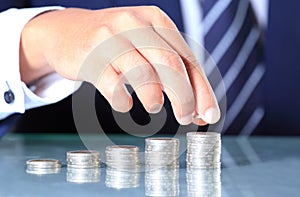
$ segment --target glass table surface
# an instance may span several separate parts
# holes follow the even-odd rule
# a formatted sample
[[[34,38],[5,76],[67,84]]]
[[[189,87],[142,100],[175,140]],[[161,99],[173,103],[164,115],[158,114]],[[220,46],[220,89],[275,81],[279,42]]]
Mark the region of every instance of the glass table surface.
[[[158,195],[163,196],[210,196],[247,197],[270,196],[274,197],[281,196],[300,196],[300,137],[238,137],[222,136],[221,175],[214,177],[221,180],[219,184],[210,184],[204,178],[195,183],[199,191],[194,195],[190,192],[191,188],[191,175],[199,176],[196,174],[188,174],[185,161],[185,151],[180,155],[180,166],[179,171],[158,175],[154,181],[155,189],[163,189],[165,193],[151,193],[146,183],[146,173],[142,170],[134,176],[135,182],[130,189],[131,177],[126,173],[112,180],[112,172],[108,172],[104,164],[94,172],[84,172],[77,175],[69,173],[66,166],[66,151],[87,149],[86,141],[99,145],[99,150],[101,154],[101,159],[105,162],[105,144],[102,136],[89,135],[85,136],[85,140],[74,134],[9,134],[0,139],[0,197],[27,196],[120,196],[153,196]],[[53,174],[38,175],[26,173],[26,160],[37,158],[52,158],[60,160],[62,164],[61,170]],[[124,135],[109,135],[109,139],[115,144],[138,145],[143,152],[145,144],[145,139]],[[183,135],[181,141],[186,140]],[[171,180],[167,179],[171,173]],[[128,186],[123,188],[121,184]],[[157,180],[161,177],[163,181]],[[212,191],[208,192],[207,187]]]

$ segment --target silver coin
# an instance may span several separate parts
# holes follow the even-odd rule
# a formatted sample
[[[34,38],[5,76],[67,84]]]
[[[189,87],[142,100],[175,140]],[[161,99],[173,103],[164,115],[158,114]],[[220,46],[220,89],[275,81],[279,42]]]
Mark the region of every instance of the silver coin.
[[[59,160],[53,159],[34,159],[26,161],[27,166],[26,171],[26,173],[39,175],[52,174],[56,174],[60,173],[61,169],[61,163]]]
[[[67,154],[67,158],[78,158],[76,157],[85,158],[100,158],[100,152],[93,150],[76,150],[72,151],[68,151]]]
[[[211,137],[219,137],[221,134],[217,132],[189,132],[185,135],[188,137],[192,137],[190,136],[195,137],[204,137],[202,136]]]
[[[61,168],[61,162],[59,160],[53,159],[34,159],[26,161],[27,167],[29,169],[37,169],[54,168]]]
[[[67,166],[71,168],[96,168],[100,166],[101,165],[100,152],[93,150],[75,150],[73,151],[68,151],[66,160],[67,162]]]
[[[114,146],[110,146],[106,147],[106,152],[119,152],[126,153],[139,152],[139,147],[135,146],[127,145],[112,145]]]

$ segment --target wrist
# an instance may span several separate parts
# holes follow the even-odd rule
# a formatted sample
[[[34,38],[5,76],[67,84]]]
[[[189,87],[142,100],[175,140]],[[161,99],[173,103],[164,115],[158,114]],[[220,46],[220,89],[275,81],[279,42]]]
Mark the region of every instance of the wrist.
[[[24,27],[22,31],[20,41],[19,60],[21,79],[27,84],[40,78],[54,71],[49,65],[45,57],[44,52],[46,42],[45,38],[47,38],[43,32],[43,28],[40,24],[39,17],[49,12],[47,11],[35,17],[28,22]]]

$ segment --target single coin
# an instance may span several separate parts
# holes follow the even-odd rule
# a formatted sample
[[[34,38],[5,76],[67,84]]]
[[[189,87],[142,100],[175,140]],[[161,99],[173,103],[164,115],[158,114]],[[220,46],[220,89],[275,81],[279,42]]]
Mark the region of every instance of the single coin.
[[[60,168],[61,166],[61,162],[59,160],[53,159],[31,159],[26,162],[27,166],[27,168],[33,169],[38,168]]]

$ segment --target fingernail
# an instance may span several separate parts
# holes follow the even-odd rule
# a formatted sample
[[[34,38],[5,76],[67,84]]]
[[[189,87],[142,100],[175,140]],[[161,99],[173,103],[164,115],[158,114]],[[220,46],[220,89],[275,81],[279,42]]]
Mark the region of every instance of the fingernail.
[[[156,113],[160,112],[160,111],[162,107],[162,105],[160,104],[155,104],[151,106],[149,110],[149,113]]]
[[[192,114],[187,115],[182,117],[181,118],[179,121],[180,124],[182,125],[186,125],[191,123],[192,121]]]
[[[202,118],[204,121],[210,124],[213,124],[217,122],[220,118],[220,111],[218,109],[214,108],[210,108],[206,110],[203,117]]]

